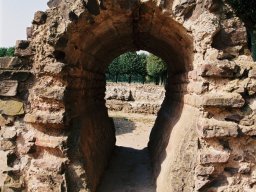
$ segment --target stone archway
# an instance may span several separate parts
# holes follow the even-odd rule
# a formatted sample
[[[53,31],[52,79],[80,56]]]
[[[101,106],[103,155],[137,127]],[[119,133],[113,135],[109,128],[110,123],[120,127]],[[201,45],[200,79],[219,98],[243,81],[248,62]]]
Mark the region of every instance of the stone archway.
[[[17,182],[25,182],[22,186],[28,191],[95,191],[106,166],[115,143],[113,121],[108,117],[104,99],[106,66],[117,56],[126,51],[143,49],[158,55],[168,63],[168,84],[166,88],[166,96],[151,134],[149,144],[157,187],[156,191],[197,191],[238,189],[243,190],[254,190],[255,160],[251,157],[255,152],[255,65],[250,61],[250,57],[245,56],[246,32],[240,21],[225,4],[215,1],[204,2],[158,1],[93,1],[55,1],[48,2],[50,9],[45,12],[37,12],[34,19],[30,41],[19,41],[16,48],[16,53],[22,60],[32,64],[32,70],[35,77],[30,88],[28,100],[24,99],[26,112],[24,119],[26,123],[24,127],[15,125],[18,132],[14,151],[16,155],[12,167],[19,167],[19,173],[14,173]],[[225,46],[221,46],[221,41],[225,41]],[[22,118],[16,123],[23,123]]]

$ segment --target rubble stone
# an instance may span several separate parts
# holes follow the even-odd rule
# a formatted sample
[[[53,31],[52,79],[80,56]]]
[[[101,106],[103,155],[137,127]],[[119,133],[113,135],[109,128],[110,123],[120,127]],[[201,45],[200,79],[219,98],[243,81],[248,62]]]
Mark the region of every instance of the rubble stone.
[[[0,98],[0,112],[3,114],[11,116],[21,115],[25,113],[24,112],[23,103],[19,101],[13,100],[1,100]]]
[[[202,151],[200,155],[200,163],[204,165],[204,164],[217,163],[226,163],[228,161],[230,157],[230,153],[226,151],[220,151],[212,148],[210,149],[205,150],[207,151]]]
[[[19,81],[7,80],[3,80],[5,81],[1,81],[0,84],[0,96],[15,96],[17,94],[18,82]]]
[[[244,106],[245,102],[243,98],[240,94],[234,93],[210,93],[203,96],[202,105],[206,107],[225,107],[240,108]]]
[[[205,119],[199,119],[197,126],[197,130],[198,130],[200,136],[204,138],[225,137],[236,137],[238,134],[238,126],[237,124],[232,122],[220,121],[212,119],[208,119],[204,118]]]

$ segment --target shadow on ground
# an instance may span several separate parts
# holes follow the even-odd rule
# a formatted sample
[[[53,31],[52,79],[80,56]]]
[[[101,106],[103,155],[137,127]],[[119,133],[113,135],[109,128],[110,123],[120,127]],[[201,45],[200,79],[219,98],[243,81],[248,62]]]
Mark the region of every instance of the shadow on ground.
[[[109,165],[105,172],[101,183],[97,192],[156,192],[156,188],[154,182],[152,174],[152,169],[151,162],[149,157],[148,148],[143,148],[145,149],[140,150],[124,147],[118,147],[116,146],[111,160]]]
[[[133,132],[134,129],[135,131],[136,126],[135,128],[135,123],[129,119],[128,119],[124,117],[113,117],[114,125],[115,123],[116,136],[124,134]]]

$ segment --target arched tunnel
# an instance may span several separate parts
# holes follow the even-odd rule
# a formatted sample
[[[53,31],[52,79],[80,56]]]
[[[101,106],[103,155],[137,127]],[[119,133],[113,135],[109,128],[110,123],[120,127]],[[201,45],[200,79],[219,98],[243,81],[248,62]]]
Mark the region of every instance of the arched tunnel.
[[[76,122],[80,122],[81,135],[80,136],[80,144],[85,161],[85,165],[89,183],[96,189],[102,175],[113,150],[115,143],[115,134],[112,120],[108,116],[108,114],[104,99],[106,82],[105,75],[106,69],[112,60],[123,53],[128,51],[145,50],[153,53],[159,56],[167,63],[168,69],[168,82],[166,86],[166,95],[150,137],[149,148],[154,168],[154,175],[160,185],[165,185],[165,177],[174,177],[167,173],[162,173],[166,171],[173,171],[168,169],[175,161],[182,157],[170,153],[177,153],[178,148],[185,146],[191,148],[196,146],[193,130],[195,120],[196,110],[191,107],[184,106],[183,98],[188,80],[187,74],[192,69],[193,45],[191,37],[183,27],[168,16],[163,13],[156,7],[152,4],[134,4],[124,13],[113,12],[111,17],[104,13],[98,18],[101,22],[93,25],[93,27],[87,28],[84,25],[90,18],[85,14],[73,22],[65,35],[60,39],[66,43],[64,48],[56,50],[56,54],[62,56],[57,59],[62,62],[67,64],[67,70],[70,75],[67,78],[68,85],[67,92],[66,106],[71,109],[76,110],[77,115]],[[192,167],[186,167],[189,174],[183,175],[184,179],[192,179]],[[186,138],[192,140],[189,142],[182,139]],[[187,154],[181,153],[183,159]],[[75,72],[79,72],[80,76],[76,76]],[[169,159],[172,156],[178,159]],[[172,145],[168,140],[173,140]],[[177,176],[182,177],[177,171]],[[175,139],[171,139],[172,135]],[[171,145],[171,149],[167,145]]]

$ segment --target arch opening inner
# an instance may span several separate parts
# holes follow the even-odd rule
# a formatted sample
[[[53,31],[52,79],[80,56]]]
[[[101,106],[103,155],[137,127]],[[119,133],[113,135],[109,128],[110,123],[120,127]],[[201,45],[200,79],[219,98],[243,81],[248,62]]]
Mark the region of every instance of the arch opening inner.
[[[179,121],[189,117],[192,119],[196,115],[191,107],[184,105],[184,95],[187,91],[188,80],[187,75],[192,68],[192,40],[186,30],[179,24],[166,15],[160,10],[151,6],[142,4],[147,11],[141,16],[139,22],[135,22],[132,12],[125,15],[118,14],[113,17],[103,16],[99,18],[100,22],[97,22],[97,16],[92,28],[85,28],[83,24],[89,19],[84,14],[71,26],[67,32],[66,37],[68,40],[67,45],[59,51],[65,56],[59,58],[69,65],[68,88],[66,95],[70,102],[67,102],[72,130],[80,136],[79,144],[86,174],[87,182],[91,191],[96,191],[111,157],[114,149],[116,140],[113,120],[109,117],[105,99],[106,83],[106,74],[107,67],[113,59],[125,52],[134,51],[145,50],[154,54],[166,61],[168,77],[165,88],[166,92],[165,97],[150,135],[148,146],[150,156],[149,160],[153,168],[154,188],[162,190],[166,176],[170,177],[170,172],[167,171],[175,155],[171,154],[174,148],[179,148],[178,144],[170,142],[172,135],[178,134],[181,139],[186,133],[187,126],[193,126],[189,120]],[[184,177],[192,177],[192,174]],[[175,129],[181,132],[173,131]]]

